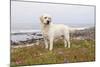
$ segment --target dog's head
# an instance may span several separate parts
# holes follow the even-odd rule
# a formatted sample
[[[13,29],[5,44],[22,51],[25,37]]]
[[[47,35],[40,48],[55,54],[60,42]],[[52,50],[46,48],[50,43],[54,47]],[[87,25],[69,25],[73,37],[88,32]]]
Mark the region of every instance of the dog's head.
[[[42,15],[40,18],[41,23],[46,24],[44,25],[49,25],[51,22],[51,16],[44,14],[46,15]]]

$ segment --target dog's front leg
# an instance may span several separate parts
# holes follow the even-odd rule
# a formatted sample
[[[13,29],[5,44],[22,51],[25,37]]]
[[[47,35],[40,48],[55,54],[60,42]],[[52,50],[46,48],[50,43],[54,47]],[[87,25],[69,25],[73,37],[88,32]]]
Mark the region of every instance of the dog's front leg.
[[[45,44],[45,48],[48,49],[48,42],[47,38],[44,37]]]
[[[52,37],[50,37],[49,41],[50,39],[50,46],[49,50],[51,51],[53,48],[53,42],[54,38]]]

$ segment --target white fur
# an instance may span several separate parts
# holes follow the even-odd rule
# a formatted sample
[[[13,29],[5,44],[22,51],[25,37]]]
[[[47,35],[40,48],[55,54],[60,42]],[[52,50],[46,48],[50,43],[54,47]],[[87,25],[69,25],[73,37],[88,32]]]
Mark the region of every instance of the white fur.
[[[48,15],[44,15],[40,17],[41,23],[40,22],[42,33],[44,38],[45,44],[45,48],[47,48],[48,50],[48,46],[50,51],[51,50],[53,49],[53,42],[55,38],[61,38],[59,37],[63,36],[64,42],[65,47],[69,46],[67,47],[70,48],[70,40],[69,36],[70,38],[69,33],[69,28],[66,26],[62,24],[54,24],[51,22],[52,18],[51,20],[51,16]],[[47,21],[50,21],[49,25],[48,23],[47,25]],[[49,45],[50,42],[50,47]]]

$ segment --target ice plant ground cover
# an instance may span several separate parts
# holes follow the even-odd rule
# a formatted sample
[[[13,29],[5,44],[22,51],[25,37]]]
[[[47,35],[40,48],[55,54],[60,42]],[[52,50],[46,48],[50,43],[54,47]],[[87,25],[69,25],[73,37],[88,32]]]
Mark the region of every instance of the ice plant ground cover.
[[[93,40],[71,40],[71,48],[65,48],[62,40],[57,41],[55,44],[54,42],[54,47],[53,51],[50,51],[46,49],[44,49],[44,43],[42,42],[41,41],[40,45],[36,45],[27,47],[19,48],[11,48],[11,66],[12,66],[16,67],[14,66],[25,65],[30,65],[45,64],[52,64],[65,63],[69,63],[80,62],[95,61],[95,41]]]

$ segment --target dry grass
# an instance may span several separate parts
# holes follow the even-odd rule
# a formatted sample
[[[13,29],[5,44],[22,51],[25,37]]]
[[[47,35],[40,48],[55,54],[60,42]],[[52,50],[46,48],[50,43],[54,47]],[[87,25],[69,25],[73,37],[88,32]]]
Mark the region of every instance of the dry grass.
[[[54,47],[53,51],[50,51],[46,49],[44,49],[44,45],[43,44],[39,45],[31,46],[32,47],[18,48],[12,48],[11,51],[12,51],[11,54],[11,66],[13,67],[21,65],[33,65],[48,64],[52,64],[65,63],[69,63],[80,62],[95,61],[95,42],[91,40],[72,40],[71,43],[71,48],[64,48],[64,45],[62,41],[61,40],[56,43],[54,43]]]

